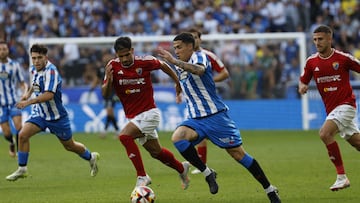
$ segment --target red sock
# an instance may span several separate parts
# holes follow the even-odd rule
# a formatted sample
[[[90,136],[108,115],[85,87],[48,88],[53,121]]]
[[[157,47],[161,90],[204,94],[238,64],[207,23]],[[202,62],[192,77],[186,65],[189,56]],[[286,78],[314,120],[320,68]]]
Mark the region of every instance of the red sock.
[[[184,170],[182,163],[177,160],[174,156],[172,152],[171,153],[168,149],[164,148],[163,147],[157,158],[159,160],[166,165],[176,170],[180,173],[182,173]]]
[[[139,149],[134,140],[131,136],[127,135],[121,135],[120,134],[119,139],[124,146],[127,152],[127,154],[129,158],[132,162],[137,172],[137,176],[146,176],[146,173],[144,167]]]
[[[207,146],[200,146],[197,148],[198,154],[200,158],[203,162],[204,163],[206,164],[207,158]]]
[[[336,168],[337,174],[345,174],[345,170],[344,168],[342,159],[339,147],[336,141],[334,141],[334,142],[326,146],[327,148],[329,157],[332,162],[335,166]]]

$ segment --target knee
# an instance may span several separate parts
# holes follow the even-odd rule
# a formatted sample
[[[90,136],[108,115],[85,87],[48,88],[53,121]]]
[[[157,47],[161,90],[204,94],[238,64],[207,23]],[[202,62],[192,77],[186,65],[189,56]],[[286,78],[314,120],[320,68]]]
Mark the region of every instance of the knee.
[[[320,139],[326,144],[332,143],[334,138],[333,137],[331,133],[322,129],[320,129],[319,134]]]
[[[23,143],[28,141],[29,140],[28,136],[27,136],[23,134],[19,134],[18,137],[18,142],[19,142]]]

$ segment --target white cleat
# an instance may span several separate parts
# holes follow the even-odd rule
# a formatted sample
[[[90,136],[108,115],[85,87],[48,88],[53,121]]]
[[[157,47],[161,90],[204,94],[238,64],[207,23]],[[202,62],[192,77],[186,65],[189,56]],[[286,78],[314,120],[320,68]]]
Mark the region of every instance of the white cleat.
[[[350,187],[350,182],[348,178],[347,178],[345,174],[343,175],[337,175],[337,178],[335,182],[330,188],[330,190],[335,191],[336,191],[347,188],[348,187]]]
[[[190,174],[195,174],[193,175],[197,174],[200,174],[202,172],[198,169],[196,168],[190,172],[192,173]]]
[[[26,178],[28,176],[27,171],[28,170],[24,169],[18,168],[16,171],[6,177],[6,180],[11,181],[15,181],[19,179],[20,178]]]
[[[91,169],[90,171],[90,175],[93,177],[95,177],[97,175],[98,171],[98,167],[97,162],[100,158],[100,156],[98,152],[92,152],[91,155],[91,159],[89,160]]]
[[[151,184],[151,180],[150,176],[146,174],[146,176],[139,176],[137,177],[136,186],[146,186]]]
[[[190,163],[186,161],[184,162],[182,162],[182,164],[184,168],[184,169],[183,173],[179,174],[179,176],[181,180],[182,187],[185,191],[189,186],[190,180],[188,176],[188,174],[190,167]]]

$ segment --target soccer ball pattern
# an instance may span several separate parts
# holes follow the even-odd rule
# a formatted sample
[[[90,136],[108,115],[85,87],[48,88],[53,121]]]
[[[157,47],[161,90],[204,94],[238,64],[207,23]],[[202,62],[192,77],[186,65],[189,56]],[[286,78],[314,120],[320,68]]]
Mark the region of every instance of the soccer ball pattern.
[[[153,190],[149,187],[145,186],[139,186],[135,187],[131,194],[130,198],[131,202],[132,203],[154,203],[155,199],[155,194]]]

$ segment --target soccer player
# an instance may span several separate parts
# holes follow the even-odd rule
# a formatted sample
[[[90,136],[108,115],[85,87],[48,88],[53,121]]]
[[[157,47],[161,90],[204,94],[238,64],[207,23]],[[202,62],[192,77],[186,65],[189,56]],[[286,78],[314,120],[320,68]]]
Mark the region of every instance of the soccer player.
[[[350,70],[360,73],[360,61],[349,54],[342,52],[331,47],[333,36],[333,32],[331,28],[325,25],[319,25],[313,32],[313,42],[317,49],[316,53],[307,58],[303,73],[300,77],[298,90],[300,94],[305,94],[309,88],[308,84],[313,77],[324,104],[327,114],[327,116],[319,132],[320,138],[325,145],[330,159],[336,168],[337,176],[335,183],[329,189],[335,191],[346,188],[350,186],[350,182],[346,175],[339,147],[335,139],[337,133],[350,144],[360,152],[360,133],[356,122],[357,118],[356,101],[350,82],[349,75]]]
[[[201,42],[201,32],[195,28],[192,28],[188,31],[193,35],[195,42],[195,43],[194,47],[195,51],[201,51],[205,53],[209,59],[210,61],[213,72],[217,72],[216,73],[213,77],[214,82],[221,82],[229,78],[229,73],[223,62],[212,52],[208,50],[203,48],[200,46]],[[199,156],[202,161],[206,164],[207,160],[207,143],[205,138],[204,140],[200,142],[197,146],[197,151]],[[200,174],[201,172],[196,168],[190,173],[195,174]]]
[[[104,98],[104,106],[106,113],[104,131],[100,133],[100,138],[105,138],[107,133],[109,127],[111,123],[117,133],[119,131],[119,129],[115,115],[114,109],[116,104],[118,101],[118,99],[114,93],[107,98]],[[89,92],[90,92],[94,91],[96,87],[100,84],[101,86],[103,81],[105,68],[97,68],[96,75],[97,76],[93,78]],[[104,54],[103,58],[109,58],[106,62],[110,60],[112,58],[112,54],[110,59],[108,54]]]
[[[16,144],[17,146],[18,134],[22,126],[22,120],[21,111],[15,107],[15,105],[18,99],[17,91],[18,85],[19,85],[23,93],[25,94],[27,90],[27,85],[24,79],[21,68],[19,63],[9,58],[9,47],[5,41],[0,41],[0,106],[0,125],[5,138],[9,143],[9,154],[12,158],[16,156],[15,144]],[[13,124],[16,131],[15,143],[11,132],[10,119],[11,119]]]
[[[6,177],[6,180],[11,181],[15,181],[20,178],[24,178],[28,176],[27,169],[27,165],[30,148],[30,138],[34,135],[41,131],[45,131],[47,127],[51,133],[55,134],[66,150],[76,153],[82,158],[90,162],[90,175],[95,177],[98,171],[97,162],[99,155],[97,152],[90,152],[82,143],[76,142],[73,138],[68,115],[62,102],[62,94],[61,89],[62,83],[62,79],[55,65],[48,60],[47,53],[48,49],[44,45],[34,44],[30,49],[30,54],[33,64],[30,70],[31,72],[32,84],[30,88],[21,100],[16,105],[17,108],[22,109],[30,105],[33,105],[31,115],[22,128],[19,133],[18,168],[16,171]],[[34,97],[30,97],[34,93]]]
[[[172,141],[177,149],[185,159],[189,161],[194,166],[200,170],[208,184],[212,194],[216,194],[219,188],[216,179],[216,172],[201,161],[196,151],[194,146],[206,138],[219,147],[225,149],[235,160],[246,168],[263,187],[268,197],[272,203],[277,203],[281,202],[277,192],[277,188],[270,183],[257,161],[244,150],[242,141],[239,130],[234,121],[228,116],[228,108],[216,93],[215,84],[212,77],[212,72],[210,62],[204,52],[199,51],[195,52],[194,47],[195,41],[191,33],[184,32],[176,36],[173,41],[173,45],[177,59],[172,56],[169,52],[163,49],[159,48],[159,55],[168,62],[175,65],[183,92],[186,100],[189,117],[181,123],[174,132],[172,136]]]
[[[145,56],[138,56],[134,55],[134,50],[130,37],[119,37],[115,42],[114,47],[117,57],[109,62],[106,66],[104,81],[102,87],[102,93],[104,97],[108,97],[113,90],[119,98],[123,106],[125,114],[129,121],[121,130],[118,138],[125,148],[128,156],[136,170],[137,176],[136,186],[142,186],[151,184],[151,178],[146,172],[144,167],[139,149],[134,140],[138,139],[139,143],[147,150],[154,159],[157,159],[167,166],[171,167],[177,171],[181,180],[183,189],[187,188],[189,184],[189,179],[187,175],[190,165],[188,162],[179,162],[169,150],[161,146],[158,139],[158,135],[156,129],[160,121],[160,110],[156,107],[153,95],[153,89],[151,79],[151,71],[160,69],[170,76],[175,82],[177,96],[181,91],[180,84],[174,71],[170,68],[168,64],[149,55]]]

